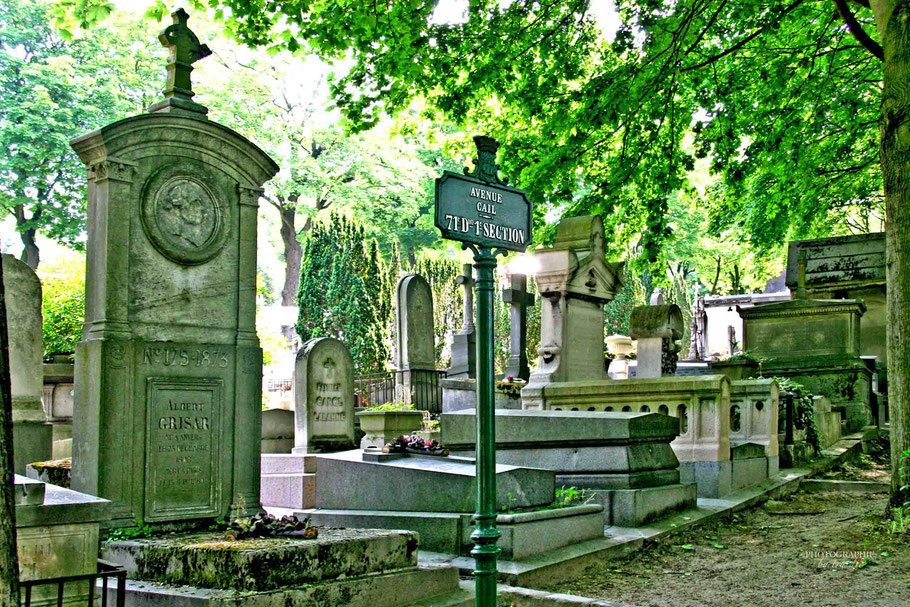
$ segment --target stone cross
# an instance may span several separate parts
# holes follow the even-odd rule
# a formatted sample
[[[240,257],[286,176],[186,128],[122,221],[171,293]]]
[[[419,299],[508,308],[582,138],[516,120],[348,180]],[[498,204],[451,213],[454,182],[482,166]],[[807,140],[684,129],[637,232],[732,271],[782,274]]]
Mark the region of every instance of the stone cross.
[[[171,51],[167,68],[167,82],[163,93],[166,100],[173,98],[192,104],[191,99],[194,95],[192,88],[190,75],[193,69],[193,63],[210,55],[211,51],[207,45],[200,43],[198,38],[193,31],[188,28],[187,23],[189,16],[187,12],[181,8],[171,14],[174,23],[168,26],[159,36],[160,43]]]
[[[473,278],[472,264],[463,264],[463,273],[455,279],[456,284],[463,288],[463,320],[462,331],[471,330],[475,330],[474,321],[473,290],[475,282]]]
[[[503,301],[511,305],[510,333],[511,350],[505,374],[514,378],[519,378],[527,381],[530,376],[530,371],[526,352],[527,346],[527,308],[535,302],[535,296],[527,291],[527,276],[522,274],[511,274],[510,279],[510,285],[502,290]]]
[[[453,336],[451,367],[447,372],[447,377],[459,379],[476,378],[476,329],[474,323],[474,315],[473,294],[474,282],[471,264],[463,264],[463,274],[458,276],[455,282],[463,288],[463,314],[464,318],[461,330]]]
[[[807,250],[803,249],[799,252],[798,263],[798,279],[797,290],[795,298],[798,299],[808,299],[806,287]]]

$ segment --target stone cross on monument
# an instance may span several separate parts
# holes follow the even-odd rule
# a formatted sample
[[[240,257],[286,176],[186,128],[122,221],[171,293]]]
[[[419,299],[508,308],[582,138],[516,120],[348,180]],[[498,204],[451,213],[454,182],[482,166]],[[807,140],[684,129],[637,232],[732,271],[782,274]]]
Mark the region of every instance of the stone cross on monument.
[[[511,274],[510,279],[510,285],[502,290],[503,302],[510,304],[511,315],[510,324],[510,342],[511,346],[510,355],[505,373],[507,377],[519,378],[527,381],[530,376],[530,371],[527,356],[527,306],[534,305],[535,296],[527,291],[527,276],[522,274]]]
[[[456,278],[455,282],[463,288],[463,324],[461,330],[454,335],[452,349],[452,365],[448,372],[446,377],[463,379],[468,378],[476,378],[476,328],[474,322],[474,314],[473,291],[475,283],[471,264],[464,264],[462,274]]]
[[[190,100],[194,96],[190,75],[193,70],[193,63],[210,55],[211,51],[207,45],[200,43],[198,37],[186,26],[190,15],[182,8],[171,14],[174,23],[168,26],[159,36],[160,43],[171,51],[167,68],[167,82],[163,92],[165,99],[151,106],[148,111],[167,111],[174,108],[200,113],[207,113],[207,108]]]

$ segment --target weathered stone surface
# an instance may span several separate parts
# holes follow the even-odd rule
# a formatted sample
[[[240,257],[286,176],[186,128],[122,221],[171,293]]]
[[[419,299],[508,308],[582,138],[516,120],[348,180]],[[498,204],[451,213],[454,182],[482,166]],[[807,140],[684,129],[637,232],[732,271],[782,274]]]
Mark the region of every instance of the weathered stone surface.
[[[541,335],[538,364],[529,381],[529,388],[537,388],[555,382],[607,379],[604,354],[603,305],[611,301],[622,285],[622,264],[608,264],[604,258],[604,230],[602,218],[598,216],[585,216],[562,220],[557,230],[557,238],[553,248],[535,251],[538,268],[534,276],[541,298]]]
[[[476,380],[466,379],[453,379],[448,378],[439,380],[443,396],[443,412],[452,412],[476,407]],[[521,401],[520,392],[505,391],[498,383],[494,395],[494,408],[499,409],[521,409]]]
[[[502,290],[502,301],[510,305],[510,354],[504,376],[527,381],[530,375],[529,365],[527,355],[527,310],[535,301],[534,295],[528,292],[527,285],[527,276],[522,274],[513,274],[508,277],[510,285]]]
[[[7,322],[9,329],[9,360],[13,407],[14,471],[24,475],[28,463],[50,459],[52,455],[52,429],[47,420],[42,404],[43,386],[43,371],[42,367],[43,347],[42,316],[42,297],[40,281],[34,271],[23,262],[8,254],[2,255]]]
[[[405,410],[407,411],[363,411],[356,414],[360,422],[360,426],[365,434],[360,443],[360,448],[365,449],[372,446],[380,449],[388,443],[398,437],[404,435],[410,435],[415,432],[423,429],[424,416],[422,411]]]
[[[500,558],[504,560],[521,560],[586,540],[603,537],[604,513],[601,504],[585,505],[510,514],[501,514],[496,517],[497,528],[502,535],[496,545],[501,549]],[[347,526],[358,525],[392,529],[401,527],[416,530],[420,535],[420,545],[422,549],[441,553],[469,555],[474,543],[471,537],[473,528],[472,515],[453,513],[334,510],[320,509],[308,514],[318,525]]]
[[[675,375],[680,346],[677,342],[682,338],[684,325],[680,308],[674,304],[641,306],[634,308],[631,313],[629,326],[631,339],[637,340],[637,360],[636,377],[641,379]]]
[[[317,456],[317,508],[324,509],[402,511],[469,513],[474,511],[476,486],[474,459],[409,455],[404,458],[384,463],[364,461],[360,450]],[[496,507],[526,508],[551,504],[555,493],[554,472],[497,464],[496,469],[497,494]]]
[[[732,381],[730,398],[731,408],[731,441],[755,443],[764,446],[765,455],[776,458],[779,454],[778,428],[779,390],[776,380],[768,379]]]
[[[396,368],[400,371],[415,369],[435,369],[435,357],[433,307],[432,291],[426,279],[419,275],[411,274],[400,278],[396,290],[397,333]]]
[[[356,576],[417,566],[418,534],[408,531],[389,531],[370,529],[322,529],[317,539],[309,540],[287,537],[227,541],[223,536],[209,533],[124,541],[109,541],[102,545],[102,557],[125,566],[131,579],[163,582],[168,584],[250,591],[278,590],[290,586]]]
[[[283,409],[271,409],[262,411],[261,446],[261,453],[291,453],[294,446],[295,426],[294,411]]]
[[[354,406],[353,361],[345,344],[334,338],[323,337],[308,340],[298,352],[295,367],[295,446],[293,452],[297,454],[328,452],[349,449],[354,446]]]
[[[477,333],[474,321],[473,289],[475,283],[471,264],[462,264],[462,274],[454,281],[463,288],[463,322],[462,327],[453,337],[451,353],[451,366],[446,374],[448,378],[476,378],[476,339]]]
[[[170,605],[176,607],[212,607],[228,605],[235,607],[407,607],[474,607],[474,594],[459,589],[459,572],[457,567],[422,566],[358,577],[346,578],[270,591],[258,592],[182,587],[155,583],[127,581],[125,607],[147,607],[151,605]],[[114,589],[108,588],[108,604],[115,605]]]
[[[257,147],[232,130],[208,120],[200,113],[169,106],[173,111],[151,113],[121,120],[72,141],[72,146],[88,169],[88,222],[85,329],[76,354],[76,406],[73,433],[73,488],[114,500],[113,526],[134,525],[134,521],[173,522],[229,517],[232,504],[249,513],[259,510],[259,464],[261,401],[261,353],[255,327],[256,250],[258,203],[262,184],[277,172],[278,166]]]
[[[104,500],[16,475],[14,480],[18,500],[16,506],[17,542],[21,580],[32,580],[94,573],[97,569],[99,522],[109,517],[109,502]],[[57,586],[39,586],[31,593],[32,604],[38,606],[56,604]],[[87,589],[84,583],[66,585],[64,589],[64,605],[76,605],[87,601]]]

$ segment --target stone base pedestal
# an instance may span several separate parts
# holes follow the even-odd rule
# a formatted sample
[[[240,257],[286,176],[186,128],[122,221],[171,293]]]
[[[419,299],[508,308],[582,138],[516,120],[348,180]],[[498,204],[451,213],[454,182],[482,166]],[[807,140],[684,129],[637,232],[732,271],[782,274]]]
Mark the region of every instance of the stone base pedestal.
[[[440,381],[442,391],[443,405],[442,409],[444,413],[468,409],[474,409],[476,405],[476,380],[468,379],[455,379],[447,378]],[[520,394],[510,394],[496,389],[494,397],[495,401],[495,409],[521,409],[521,399]]]
[[[13,427],[14,472],[24,476],[29,463],[53,459],[53,428],[52,424],[40,422],[14,422]]]
[[[260,495],[263,506],[305,509],[315,507],[316,483],[315,473],[316,469],[316,461],[314,455],[268,454],[261,454],[261,474]]]
[[[521,560],[583,541],[603,537],[604,510],[601,504],[588,504],[580,506],[497,515],[496,525],[502,536],[496,545],[501,549],[500,558],[504,560]],[[475,545],[470,535],[474,528],[471,513],[411,512],[319,509],[305,514],[317,525],[412,530],[419,534],[421,548],[431,551],[467,556]]]
[[[678,483],[675,484],[637,489],[604,490],[600,489],[592,490],[596,502],[604,505],[604,521],[607,526],[630,527],[639,527],[675,512],[695,507],[697,502],[697,495],[696,485],[692,483]]]
[[[849,434],[857,432],[866,426],[872,423],[872,418],[870,406],[863,402],[845,402],[832,405],[832,411],[839,413],[841,418],[841,434]]]
[[[680,464],[680,473],[682,482],[693,482],[697,484],[698,492],[698,497],[713,498],[720,498],[729,493],[762,482],[768,478],[773,468],[776,474],[777,461],[771,462],[767,456],[761,456],[724,461],[712,462],[685,462]]]
[[[236,607],[313,607],[331,605],[367,607],[398,607],[431,597],[443,597],[458,590],[458,569],[445,567],[418,568],[417,563],[417,535],[410,531],[363,529],[322,529],[317,539],[307,540],[284,537],[231,541],[210,533],[127,541],[106,542],[103,557],[126,567],[130,581],[126,603],[132,607],[198,607],[230,604]],[[436,604],[447,606],[459,604],[442,601]]]

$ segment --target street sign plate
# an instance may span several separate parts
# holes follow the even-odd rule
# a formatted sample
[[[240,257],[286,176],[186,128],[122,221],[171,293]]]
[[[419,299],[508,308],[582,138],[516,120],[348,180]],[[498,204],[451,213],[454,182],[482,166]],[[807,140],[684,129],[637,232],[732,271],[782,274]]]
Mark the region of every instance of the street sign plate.
[[[435,224],[440,230],[444,238],[492,248],[506,249],[523,252],[531,243],[532,205],[522,190],[501,185],[494,185],[476,178],[447,171],[436,181],[436,197]]]

